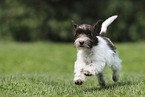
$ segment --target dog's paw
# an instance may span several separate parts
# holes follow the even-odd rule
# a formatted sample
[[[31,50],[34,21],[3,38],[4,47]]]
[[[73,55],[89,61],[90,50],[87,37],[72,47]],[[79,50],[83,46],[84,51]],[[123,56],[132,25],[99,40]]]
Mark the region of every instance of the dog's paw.
[[[105,82],[99,82],[99,83],[101,87],[105,87],[106,86]]]
[[[82,85],[84,81],[83,81],[80,79],[77,80],[73,82],[77,85]]]
[[[119,80],[118,76],[113,76],[112,78],[114,82],[117,82]]]
[[[115,72],[117,73],[113,73],[113,77],[112,78],[114,82],[117,82],[119,79],[119,73]]]
[[[92,76],[93,74],[92,73],[88,71],[84,71],[83,74],[86,76]]]

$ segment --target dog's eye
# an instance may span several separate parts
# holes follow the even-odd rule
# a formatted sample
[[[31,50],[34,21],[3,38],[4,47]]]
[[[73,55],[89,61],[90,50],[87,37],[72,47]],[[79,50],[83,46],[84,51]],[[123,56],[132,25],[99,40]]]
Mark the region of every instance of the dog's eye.
[[[78,33],[80,34],[84,32],[82,29],[78,29],[77,32]]]
[[[89,33],[86,35],[91,36],[91,34]]]
[[[77,34],[76,32],[75,37],[78,36],[78,32]]]
[[[87,33],[87,36],[91,36],[91,33]]]

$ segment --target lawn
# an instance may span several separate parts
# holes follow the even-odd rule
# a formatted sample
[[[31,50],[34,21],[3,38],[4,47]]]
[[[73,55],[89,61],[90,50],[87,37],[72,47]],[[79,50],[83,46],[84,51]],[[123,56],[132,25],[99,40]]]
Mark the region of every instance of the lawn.
[[[112,97],[116,96],[125,97],[141,97],[145,96],[145,58],[145,42],[133,43],[125,43],[115,44],[118,49],[120,58],[123,60],[122,65],[123,67],[120,74],[120,80],[116,83],[113,82],[111,78],[112,77],[110,68],[106,68],[105,71],[106,86],[102,88],[99,85],[97,81],[94,77],[89,78],[86,83],[81,86],[77,86],[73,84],[73,65],[76,58],[76,50],[73,46],[73,44],[67,43],[56,43],[46,42],[26,43],[4,42],[0,42],[0,97],[18,97],[22,96],[31,97],[41,97],[39,96],[48,97],[76,97],[105,97],[107,96]]]

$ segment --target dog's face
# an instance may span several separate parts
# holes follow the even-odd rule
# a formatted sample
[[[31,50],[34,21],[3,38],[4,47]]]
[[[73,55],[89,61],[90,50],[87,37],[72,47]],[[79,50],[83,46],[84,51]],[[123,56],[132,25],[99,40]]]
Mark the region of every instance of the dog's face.
[[[84,48],[88,48],[89,49],[96,45],[97,45],[98,41],[96,37],[100,31],[102,22],[102,20],[98,20],[98,21],[93,27],[90,25],[86,24],[78,25],[73,21],[72,22],[73,26],[74,30],[73,28],[74,34],[74,47],[78,48],[79,49]]]

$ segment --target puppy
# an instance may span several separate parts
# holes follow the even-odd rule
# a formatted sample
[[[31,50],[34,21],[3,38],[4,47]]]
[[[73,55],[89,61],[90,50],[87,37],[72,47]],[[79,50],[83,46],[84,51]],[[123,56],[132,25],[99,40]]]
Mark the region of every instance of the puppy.
[[[104,73],[105,66],[111,67],[111,69],[113,72],[113,77],[112,77],[114,82],[118,81],[119,77],[119,73],[121,69],[121,60],[118,56],[116,47],[114,45],[110,40],[109,38],[105,37],[106,31],[107,31],[107,27],[117,18],[117,15],[116,15],[109,18],[102,23],[102,20],[98,20],[96,24],[93,26],[86,24],[79,25],[77,24],[72,20],[74,36],[74,47],[77,48],[77,59],[74,66],[74,74],[75,72],[74,79],[74,83],[77,85],[82,85],[86,80],[86,76],[91,76],[93,75],[97,77],[98,81],[101,86],[105,86]]]

